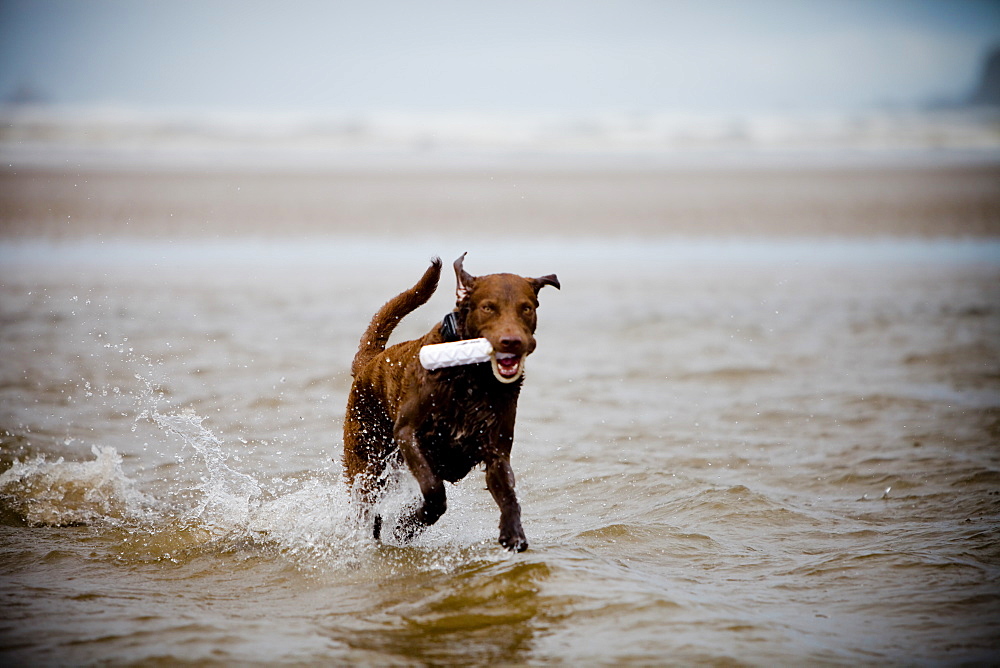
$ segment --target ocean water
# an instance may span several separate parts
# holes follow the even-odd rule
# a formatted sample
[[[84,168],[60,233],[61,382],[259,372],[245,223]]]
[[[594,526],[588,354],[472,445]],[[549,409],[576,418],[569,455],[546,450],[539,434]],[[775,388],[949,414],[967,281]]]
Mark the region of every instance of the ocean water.
[[[314,170],[318,168],[359,168],[508,165],[557,165],[561,167],[707,165],[738,163],[797,165],[810,162],[841,165],[862,162],[901,165],[951,162],[996,164],[1000,150],[999,114],[994,108],[885,109],[862,112],[785,113],[654,113],[632,112],[580,113],[375,112],[369,113],[281,113],[67,106],[0,107],[0,163],[22,166],[128,167],[158,170],[184,168],[216,169]]]
[[[813,665],[990,663],[1000,661],[1000,243],[986,240],[551,240],[522,244],[475,238],[465,245],[332,237],[307,241],[282,240],[3,242],[0,253],[0,659],[5,665],[345,665],[653,665]],[[478,470],[448,490],[449,511],[411,545],[377,544],[359,519],[340,477],[341,420],[358,338],[377,307],[420,275],[432,254],[449,261],[465,250],[471,272],[558,273],[564,289],[542,291],[537,352],[528,360],[513,457],[530,549],[509,555],[496,544],[498,514]],[[401,323],[396,340],[421,335],[451,308],[453,283],[448,275],[433,300]],[[416,485],[401,472],[386,503],[388,514],[412,502]]]

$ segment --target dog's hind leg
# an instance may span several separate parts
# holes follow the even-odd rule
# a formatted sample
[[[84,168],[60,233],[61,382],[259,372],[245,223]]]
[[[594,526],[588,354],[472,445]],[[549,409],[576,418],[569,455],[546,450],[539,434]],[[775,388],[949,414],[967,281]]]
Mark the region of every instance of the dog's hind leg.
[[[364,523],[371,517],[373,524],[372,533],[375,540],[380,540],[382,519],[378,513],[372,514],[385,494],[388,482],[387,475],[390,466],[399,464],[398,452],[374,454],[372,444],[358,443],[352,438],[346,438],[345,443],[344,471],[351,502],[358,510],[358,521]]]
[[[381,470],[361,473],[347,479],[352,503],[356,504],[358,511],[358,521],[364,523],[370,518],[372,522],[372,535],[375,540],[381,540],[382,517],[377,511],[378,504],[384,496],[387,485],[387,465],[383,464]]]
[[[387,468],[399,462],[399,456],[392,441],[392,426],[387,417],[380,411],[368,392],[364,391],[364,386],[355,384],[350,395],[344,425],[343,467],[352,502],[359,510],[359,521],[366,522],[385,493],[387,483],[386,474]],[[375,513],[372,532],[375,539],[380,539],[381,529],[381,517]]]

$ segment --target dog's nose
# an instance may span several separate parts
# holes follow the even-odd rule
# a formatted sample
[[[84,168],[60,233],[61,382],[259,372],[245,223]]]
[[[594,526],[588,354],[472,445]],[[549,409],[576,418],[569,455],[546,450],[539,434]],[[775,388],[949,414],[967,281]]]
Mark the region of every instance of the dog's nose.
[[[502,336],[499,341],[501,351],[506,352],[519,353],[523,348],[524,342],[522,338],[518,336],[509,335],[507,336]]]

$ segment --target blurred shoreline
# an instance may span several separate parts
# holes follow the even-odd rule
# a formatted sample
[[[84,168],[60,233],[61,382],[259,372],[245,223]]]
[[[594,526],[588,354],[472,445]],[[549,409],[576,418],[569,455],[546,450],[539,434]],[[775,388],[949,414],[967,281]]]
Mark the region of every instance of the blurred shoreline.
[[[0,172],[0,240],[35,238],[66,240],[97,237],[179,238],[368,236],[390,238],[480,238],[504,245],[521,245],[539,237],[832,237],[1000,237],[1000,165],[968,165],[935,167],[690,168],[572,169],[350,170],[253,172],[210,170],[140,170],[2,168]]]
[[[414,161],[430,164],[476,156],[482,159],[505,161],[549,157],[558,163],[591,158],[604,161],[611,157],[639,163],[682,164],[703,159],[769,157],[847,159],[881,157],[955,154],[1000,160],[1000,108],[965,106],[916,109],[904,108],[849,112],[753,113],[610,112],[581,114],[446,112],[291,113],[209,110],[42,106],[0,106],[0,153],[41,164],[66,157],[96,165],[113,166],[116,161],[155,159],[166,165],[204,165],[211,160],[227,166],[265,167],[277,160],[286,166],[340,166],[368,158],[373,164]]]

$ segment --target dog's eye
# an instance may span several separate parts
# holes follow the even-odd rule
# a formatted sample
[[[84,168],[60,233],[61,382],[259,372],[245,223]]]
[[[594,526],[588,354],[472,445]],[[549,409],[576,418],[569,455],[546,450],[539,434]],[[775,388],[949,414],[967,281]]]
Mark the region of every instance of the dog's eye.
[[[496,310],[492,303],[485,303],[481,304],[479,308],[486,313],[492,313]]]
[[[529,304],[526,304],[522,306],[522,313],[526,315],[529,315],[534,312],[534,307]]]

